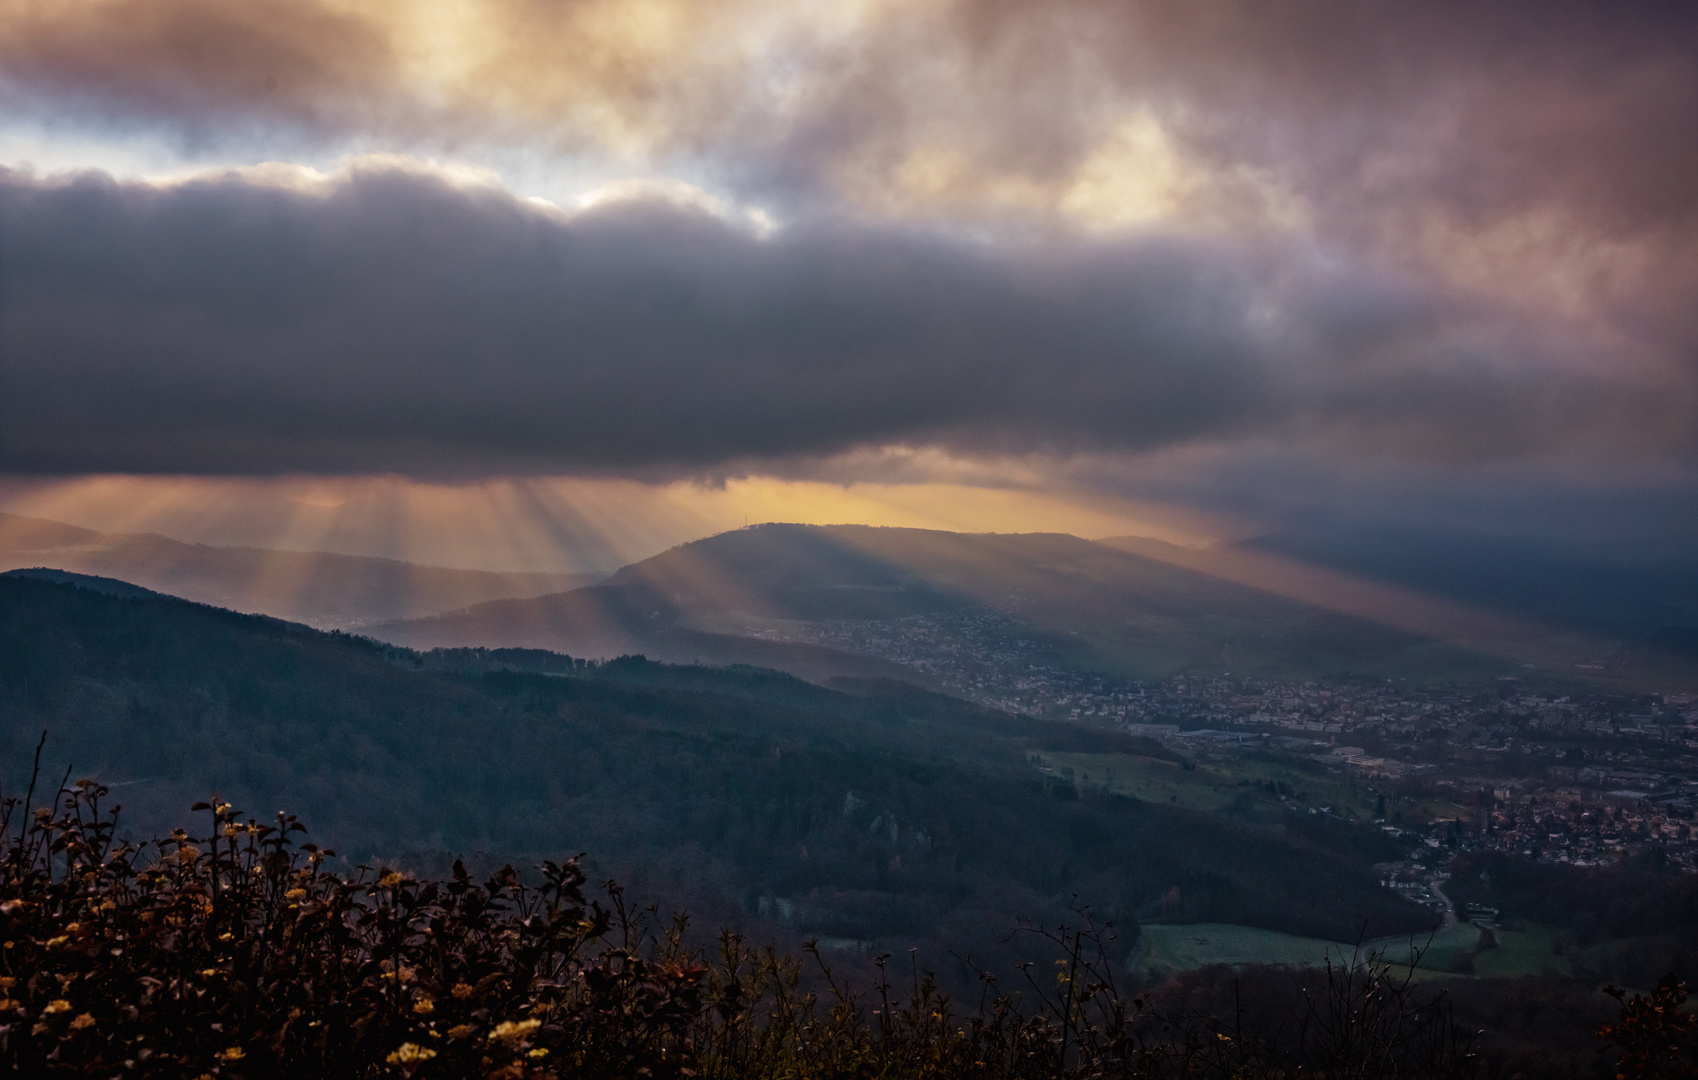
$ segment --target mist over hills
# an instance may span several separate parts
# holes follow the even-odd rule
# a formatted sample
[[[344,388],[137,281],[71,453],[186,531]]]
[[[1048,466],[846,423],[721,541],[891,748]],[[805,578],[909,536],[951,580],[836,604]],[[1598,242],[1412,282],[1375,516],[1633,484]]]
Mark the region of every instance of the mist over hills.
[[[1698,562],[1623,552],[1586,552],[1472,536],[1315,529],[1198,549],[1135,536],[1090,541],[1064,534],[967,534],[918,529],[767,524],[707,537],[626,566],[602,581],[578,575],[459,570],[356,556],[191,544],[151,534],[106,534],[40,519],[0,514],[0,567],[45,567],[111,577],[190,599],[329,628],[356,630],[411,647],[524,647],[602,658],[637,652],[672,663],[758,664],[822,683],[837,677],[896,678],[937,689],[945,683],[898,649],[857,640],[857,625],[949,642],[948,649],[972,651],[947,624],[986,615],[997,623],[996,637],[1038,666],[1126,678],[1221,672],[1296,678],[1356,676],[1468,681],[1536,670],[1661,689],[1689,688],[1698,651]]]
[[[371,626],[370,634],[413,647],[473,645],[538,647],[591,655],[636,651],[677,657],[680,634],[795,643],[800,624],[912,621],[965,610],[995,612],[1042,664],[1134,677],[1160,677],[1186,670],[1313,676],[1347,673],[1469,678],[1503,671],[1504,663],[1467,642],[1453,643],[1440,627],[1381,620],[1371,608],[1331,610],[1313,597],[1222,575],[1202,554],[1152,540],[1094,542],[1063,534],[962,534],[916,529],[772,524],[752,527],[686,544],[622,569],[601,585],[556,596],[492,603],[430,617]],[[790,670],[782,656],[765,661]]]
[[[1350,527],[1331,523],[1303,531],[1289,529],[1248,540],[1242,547],[1299,560],[1498,610],[1529,616],[1551,623],[1633,638],[1651,637],[1675,628],[1698,628],[1698,557],[1658,545],[1581,545],[1433,529]]]
[[[242,611],[259,612],[321,628],[353,629],[371,623],[435,613],[501,597],[542,595],[590,583],[588,575],[495,572],[427,566],[380,558],[244,547],[224,547],[187,543],[156,534],[103,533],[43,519],[0,513],[0,569],[47,567],[120,579],[176,596]]]
[[[1366,865],[1396,847],[1375,831],[1298,816],[1283,827],[1259,826],[1108,793],[1037,771],[1029,755],[1043,748],[1164,754],[1162,748],[1107,731],[1034,721],[886,681],[850,681],[830,690],[769,670],[666,666],[633,658],[597,666],[560,657],[421,654],[166,597],[124,597],[66,582],[0,577],[0,754],[7,793],[21,789],[38,732],[50,731],[46,761],[108,782],[138,828],[178,823],[187,803],[213,790],[262,817],[281,807],[300,813],[318,838],[358,860],[406,857],[422,863],[465,851],[558,856],[588,849],[598,872],[617,873],[640,896],[688,908],[700,918],[863,942],[995,953],[997,937],[1021,915],[1049,918],[1075,893],[1126,922],[1160,911],[1167,918],[1231,921],[1334,938],[1422,928],[1429,913],[1380,889]]]

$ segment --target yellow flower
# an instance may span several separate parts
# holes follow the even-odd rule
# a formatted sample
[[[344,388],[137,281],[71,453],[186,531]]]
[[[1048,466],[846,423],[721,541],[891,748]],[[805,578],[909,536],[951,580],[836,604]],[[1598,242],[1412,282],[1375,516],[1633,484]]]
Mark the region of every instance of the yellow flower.
[[[71,1005],[67,1000],[61,999],[54,999],[42,1010],[46,1014],[55,1014],[71,1010]]]
[[[413,1011],[418,1014],[423,1015],[427,1015],[434,1012],[434,1003],[432,999],[426,996],[422,996],[413,1004]]]
[[[49,947],[56,947],[64,945],[69,941],[69,937],[65,935],[59,935],[51,938],[45,943]]]
[[[549,1052],[547,1048],[539,1047],[529,1051],[526,1056],[532,1059],[540,1059],[546,1056]]]
[[[220,973],[219,969],[214,967],[201,970],[199,973],[202,977],[212,977],[217,975]]]
[[[94,1026],[95,1021],[91,1014],[87,1013],[82,1013],[72,1020],[69,1026],[73,1030],[79,1030]]]
[[[308,891],[303,888],[298,887],[288,890],[285,894],[285,899],[294,900],[302,898],[306,896]]]
[[[457,999],[463,1000],[468,999],[473,995],[474,991],[472,986],[464,982],[458,982],[452,989],[452,995]]]
[[[379,886],[385,888],[393,888],[402,883],[403,878],[401,874],[392,870],[386,870],[381,876],[379,882]]]
[[[216,1055],[217,1059],[222,1062],[234,1062],[240,1060],[245,1056],[245,1052],[241,1046],[232,1046]]]
[[[16,978],[9,976],[0,976],[0,989],[9,989],[16,985]]]
[[[75,934],[81,931],[82,927],[80,922],[72,922],[65,927],[67,934]]]
[[[400,1048],[387,1056],[386,1060],[389,1065],[406,1065],[419,1063],[430,1059],[436,1056],[436,1051],[408,1042],[402,1044]]]
[[[8,1011],[17,1007],[19,1003],[14,1000],[9,998],[0,998],[0,1011]]]
[[[542,1026],[540,1020],[530,1019],[516,1022],[512,1021],[503,1022],[495,1027],[489,1035],[490,1040],[515,1041],[526,1037]]]

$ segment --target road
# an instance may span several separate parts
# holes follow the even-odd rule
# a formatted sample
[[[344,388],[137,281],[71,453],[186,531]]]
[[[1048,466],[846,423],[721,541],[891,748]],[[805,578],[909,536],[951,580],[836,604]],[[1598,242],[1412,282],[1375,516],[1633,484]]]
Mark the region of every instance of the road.
[[[1442,890],[1440,878],[1436,877],[1429,882],[1430,891],[1445,904],[1444,920],[1441,929],[1447,929],[1459,922],[1454,903]]]

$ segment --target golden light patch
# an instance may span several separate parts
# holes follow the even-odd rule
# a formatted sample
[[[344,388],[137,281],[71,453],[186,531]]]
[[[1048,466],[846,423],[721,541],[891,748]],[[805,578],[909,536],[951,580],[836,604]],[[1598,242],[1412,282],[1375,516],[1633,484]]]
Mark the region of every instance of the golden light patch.
[[[851,523],[977,533],[1063,532],[1086,537],[1132,533],[1186,543],[1200,538],[1159,524],[1126,503],[1118,506],[1095,504],[1083,498],[1048,495],[1036,492],[941,483],[891,484],[859,483],[845,485],[760,478],[729,481],[722,489],[677,484],[665,489],[663,498],[706,520],[719,520],[728,528],[747,523],[781,521],[805,524]],[[727,520],[743,514],[745,521]]]
[[[1238,166],[1220,168],[1192,159],[1153,112],[1141,107],[1104,126],[1074,164],[1054,174],[1040,174],[1020,165],[1003,162],[976,146],[954,142],[948,130],[933,130],[886,171],[876,162],[848,161],[840,181],[859,206],[893,217],[939,216],[1062,222],[1085,233],[1106,233],[1152,227],[1171,231],[1216,232],[1236,228],[1298,230],[1308,226],[1308,211],[1303,201],[1268,172]]]
[[[506,478],[475,484],[437,484],[387,477],[261,479],[99,476],[0,488],[0,511],[63,522],[104,532],[156,532],[191,542],[382,556],[431,565],[496,570],[565,572],[610,569],[700,537],[770,520],[814,524],[856,523],[970,532],[1065,532],[1087,537],[1132,534],[1197,544],[1214,538],[1201,520],[1167,508],[1087,495],[957,482],[842,483],[751,476],[716,485],[685,482],[657,485],[615,479]]]

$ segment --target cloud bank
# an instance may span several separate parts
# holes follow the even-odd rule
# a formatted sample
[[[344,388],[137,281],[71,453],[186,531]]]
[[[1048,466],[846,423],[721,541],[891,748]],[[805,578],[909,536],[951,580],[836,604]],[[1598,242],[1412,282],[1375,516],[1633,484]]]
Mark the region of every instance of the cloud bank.
[[[1676,382],[1600,372],[1573,325],[1543,326],[1450,292],[1334,266],[1301,250],[1155,235],[1122,240],[987,242],[848,220],[813,220],[768,235],[695,205],[655,198],[607,201],[573,214],[391,161],[320,179],[272,169],[158,185],[89,174],[71,178],[0,177],[0,469],[22,472],[361,473],[428,475],[582,471],[678,476],[765,460],[823,457],[871,446],[933,446],[964,454],[1135,451],[1177,444],[1275,437],[1361,453],[1468,459],[1602,450],[1630,454],[1683,453],[1691,405]]]

